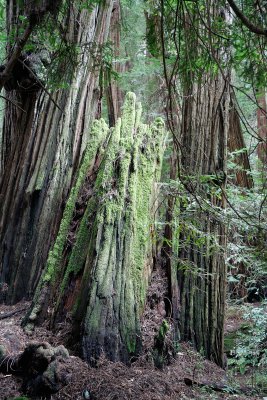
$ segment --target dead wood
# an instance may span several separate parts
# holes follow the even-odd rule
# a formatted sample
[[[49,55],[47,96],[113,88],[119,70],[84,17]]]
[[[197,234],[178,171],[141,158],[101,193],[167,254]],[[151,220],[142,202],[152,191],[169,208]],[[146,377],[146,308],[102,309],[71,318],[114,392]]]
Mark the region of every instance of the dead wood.
[[[2,320],[6,318],[8,318],[16,314],[20,314],[19,313],[27,310],[27,307],[24,307],[24,308],[8,312],[1,315],[0,313],[0,320]]]

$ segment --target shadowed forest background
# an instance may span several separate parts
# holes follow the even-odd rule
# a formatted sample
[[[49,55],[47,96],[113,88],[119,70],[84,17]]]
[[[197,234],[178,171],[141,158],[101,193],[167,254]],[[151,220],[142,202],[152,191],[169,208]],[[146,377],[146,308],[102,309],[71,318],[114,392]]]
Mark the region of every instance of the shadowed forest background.
[[[131,399],[136,398],[147,399],[254,399],[267,395],[266,299],[267,295],[266,208],[267,119],[266,108],[267,1],[261,0],[198,0],[30,1],[0,0],[0,331],[0,397],[4,399]]]

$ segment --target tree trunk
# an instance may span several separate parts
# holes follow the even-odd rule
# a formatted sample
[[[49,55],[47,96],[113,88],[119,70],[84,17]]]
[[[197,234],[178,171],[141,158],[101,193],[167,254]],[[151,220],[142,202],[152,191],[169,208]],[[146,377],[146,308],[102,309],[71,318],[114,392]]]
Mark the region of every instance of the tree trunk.
[[[140,105],[136,105],[135,96],[129,92],[124,103],[122,118],[117,121],[114,129],[108,130],[103,120],[96,122],[93,129],[95,141],[88,144],[85,157],[76,182],[68,201],[54,247],[50,252],[47,265],[34,299],[31,311],[26,320],[26,328],[30,329],[45,318],[50,318],[51,326],[56,328],[57,324],[67,317],[72,317],[72,340],[81,344],[83,356],[88,362],[93,363],[103,351],[111,360],[129,361],[131,357],[139,352],[141,344],[140,329],[140,318],[144,307],[149,277],[151,272],[153,243],[150,234],[153,230],[156,187],[154,182],[159,178],[163,151],[164,129],[162,120],[157,120],[153,126],[149,127],[140,123]]]
[[[205,75],[206,86],[201,83],[192,84],[184,100],[182,128],[181,163],[183,174],[183,179],[196,204],[190,212],[182,204],[180,219],[182,223],[180,227],[178,273],[179,284],[181,293],[181,338],[193,342],[197,349],[203,351],[206,356],[220,365],[223,365],[223,337],[226,276],[225,257],[225,228],[213,207],[223,208],[225,202],[219,187],[224,187],[226,175],[226,153],[228,129],[229,107],[229,94],[228,87],[224,83],[221,75],[210,77]],[[188,211],[190,216],[188,220]]]
[[[98,49],[105,43],[108,34],[113,1],[102,2],[91,11],[70,4],[69,16],[66,20],[66,37],[68,42],[81,47],[85,43],[93,43],[95,51],[84,51],[79,53],[75,62],[76,67],[68,88],[55,91],[51,97],[38,88],[32,92],[18,88],[7,93],[12,103],[7,101],[2,142],[0,189],[0,281],[7,290],[4,295],[7,302],[13,303],[25,297],[30,299],[38,282],[42,269],[46,263],[48,252],[55,239],[68,194],[74,179],[87,143],[91,140],[90,125],[96,115],[99,98],[98,71],[94,64]],[[8,17],[9,26],[12,28],[20,11],[12,3],[9,8]]]
[[[264,89],[261,89],[257,95],[258,108],[257,111],[257,123],[258,135],[259,139],[262,139],[262,142],[258,144],[257,150],[258,156],[261,161],[262,161],[263,165],[266,165],[267,159],[267,147],[266,143],[267,139],[267,113],[266,94]]]
[[[115,74],[120,74],[126,71],[127,67],[126,63],[122,64],[119,60],[120,55],[121,35],[121,14],[120,5],[119,1],[115,1],[114,6],[112,12],[109,38],[110,42],[111,40],[114,59],[115,62],[111,70],[111,68],[106,71],[105,78],[105,89],[109,122],[110,127],[114,127],[117,120],[120,116],[121,109],[123,104],[124,95],[117,82]]]
[[[232,182],[238,186],[249,189],[253,187],[253,179],[248,173],[250,170],[250,164],[241,126],[239,116],[236,109],[235,105],[235,101],[233,101],[233,93],[231,93],[232,100],[231,103],[230,115],[229,124],[228,145],[228,149],[230,153],[238,151],[233,160],[239,168],[233,171],[228,172],[235,175],[235,179],[231,179]],[[240,154],[240,150],[242,151]]]

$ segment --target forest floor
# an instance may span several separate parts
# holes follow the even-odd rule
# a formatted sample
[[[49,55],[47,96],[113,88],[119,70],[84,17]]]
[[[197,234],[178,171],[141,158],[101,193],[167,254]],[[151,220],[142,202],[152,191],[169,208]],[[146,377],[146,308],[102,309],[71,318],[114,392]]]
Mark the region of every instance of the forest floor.
[[[84,398],[82,394],[84,390],[88,390],[92,393],[90,399],[101,400],[128,400],[132,399],[149,400],[182,399],[186,400],[193,399],[234,399],[238,400],[253,399],[262,399],[263,395],[258,395],[249,384],[247,378],[245,381],[222,369],[213,363],[205,359],[192,349],[188,343],[181,343],[175,358],[171,360],[170,364],[161,370],[155,369],[152,362],[147,355],[139,358],[129,367],[119,363],[113,363],[103,358],[99,360],[97,368],[91,368],[78,357],[70,354],[66,361],[68,372],[68,384],[55,394],[50,397],[51,400],[66,399],[80,400]],[[29,342],[47,342],[56,347],[63,342],[60,332],[54,334],[44,328],[37,328],[31,336],[27,335],[21,328],[21,322],[29,303],[22,302],[14,306],[0,305],[0,342],[7,346],[10,357],[22,351]],[[24,395],[21,391],[22,377],[10,374],[0,374],[0,400],[14,399]],[[241,320],[240,315],[234,318],[233,311],[226,322],[226,330],[236,329]],[[33,399],[45,399],[40,396]],[[9,317],[2,317],[9,312]]]

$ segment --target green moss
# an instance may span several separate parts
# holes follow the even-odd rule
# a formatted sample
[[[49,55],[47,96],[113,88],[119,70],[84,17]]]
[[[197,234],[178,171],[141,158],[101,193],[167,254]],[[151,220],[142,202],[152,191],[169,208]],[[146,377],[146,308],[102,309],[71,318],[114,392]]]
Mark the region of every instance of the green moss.
[[[155,196],[155,181],[159,179],[161,168],[163,152],[164,128],[164,122],[160,119],[150,128],[144,125],[140,126],[139,131],[139,135],[142,139],[139,147],[139,151],[137,155],[136,154],[138,169],[136,177],[130,182],[129,187],[130,195],[132,200],[131,207],[131,211],[134,218],[133,223],[135,232],[131,246],[131,254],[132,264],[131,273],[135,285],[135,289],[139,295],[139,305],[141,310],[144,306],[146,291],[144,277],[143,275],[145,262],[151,248],[151,245],[154,219],[153,212],[153,204]]]
[[[7,399],[9,400],[30,400],[30,398],[23,396],[19,397],[15,397]]]
[[[267,393],[267,378],[266,373],[262,372],[263,373],[259,372],[255,373],[255,371],[253,371],[254,375],[253,379],[254,378],[257,389],[261,391],[263,395]]]
[[[77,200],[80,189],[86,176],[88,170],[93,163],[98,149],[101,144],[106,137],[108,132],[108,128],[104,120],[101,119],[94,122],[91,132],[91,139],[87,146],[75,185],[72,189],[65,208],[59,230],[53,249],[49,253],[46,269],[45,273],[43,277],[43,281],[49,281],[55,279],[56,273],[60,265],[62,259],[62,255],[74,209],[76,200]]]
[[[151,128],[140,123],[141,107],[136,101],[135,94],[128,94],[124,105],[122,119],[118,121],[112,133],[106,154],[99,172],[95,186],[98,203],[94,226],[99,226],[97,236],[95,240],[95,255],[91,267],[94,279],[93,286],[89,295],[89,302],[85,324],[86,337],[95,336],[101,327],[102,320],[101,314],[108,304],[120,312],[119,325],[119,331],[129,353],[135,353],[137,346],[137,337],[139,330],[139,318],[145,302],[146,291],[148,283],[144,271],[148,256],[151,252],[151,243],[150,230],[154,218],[152,213],[155,189],[154,182],[159,178],[163,153],[164,129],[164,122],[159,118]],[[112,300],[112,290],[117,294]]]
[[[229,333],[226,336],[225,334],[224,343],[224,349],[226,354],[233,352],[236,346],[236,342],[239,336],[239,332],[237,331]]]
[[[165,337],[169,329],[169,326],[166,320],[163,320],[163,321],[160,327],[157,337],[157,339],[163,342],[165,339]]]
[[[141,123],[141,107],[134,94],[130,93],[126,97],[122,117],[109,132],[103,121],[96,121],[92,129],[92,139],[87,148],[75,185],[71,191],[64,213],[55,245],[50,252],[42,284],[53,285],[59,275],[63,277],[55,310],[61,303],[67,286],[71,277],[82,274],[81,288],[72,311],[77,318],[83,318],[83,310],[87,305],[87,312],[84,320],[85,336],[93,341],[99,334],[111,328],[103,326],[113,312],[115,324],[118,331],[118,337],[122,340],[130,354],[136,353],[140,332],[140,316],[144,306],[148,281],[147,265],[152,253],[152,236],[154,220],[154,204],[156,192],[155,181],[159,180],[163,154],[165,130],[163,120],[158,118],[151,127]],[[75,236],[75,241],[71,250],[65,270],[60,272],[62,265],[62,257],[76,201],[83,186],[87,174],[105,137],[109,137],[97,175],[94,187],[94,194],[89,201]],[[32,311],[31,321],[35,319],[39,311],[38,304]]]

